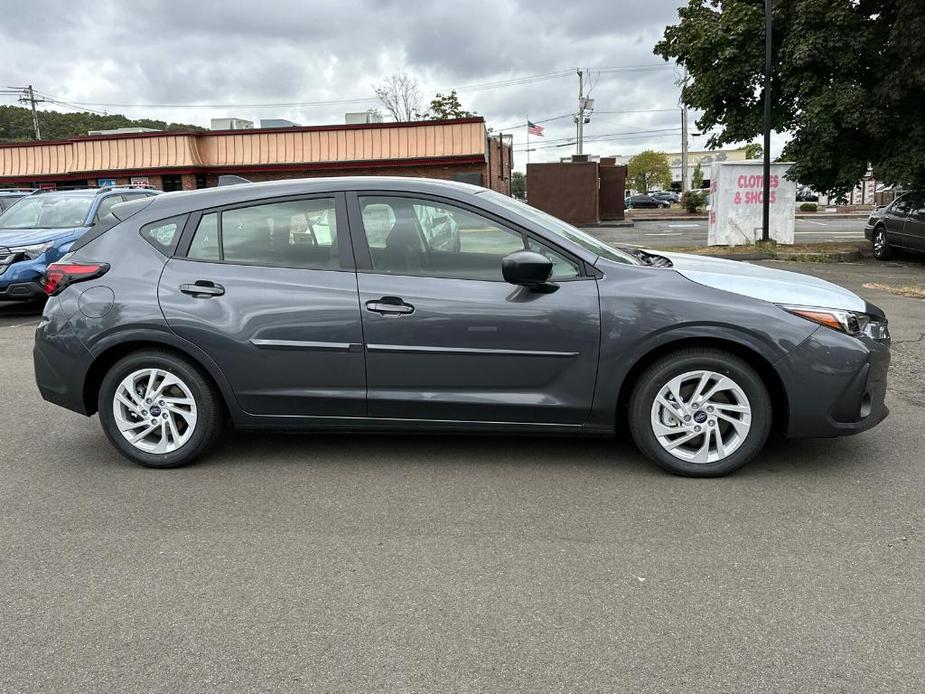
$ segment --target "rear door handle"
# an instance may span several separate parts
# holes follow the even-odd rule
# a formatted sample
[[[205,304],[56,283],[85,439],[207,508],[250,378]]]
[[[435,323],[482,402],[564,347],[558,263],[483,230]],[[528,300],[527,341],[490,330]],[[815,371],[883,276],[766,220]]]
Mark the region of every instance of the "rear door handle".
[[[366,302],[365,306],[368,311],[386,315],[395,316],[408,315],[414,312],[413,305],[408,304],[398,297],[387,296],[380,299]]]
[[[194,297],[205,298],[216,296],[221,296],[226,292],[222,285],[206,280],[200,280],[192,284],[184,284],[180,286],[180,292]]]

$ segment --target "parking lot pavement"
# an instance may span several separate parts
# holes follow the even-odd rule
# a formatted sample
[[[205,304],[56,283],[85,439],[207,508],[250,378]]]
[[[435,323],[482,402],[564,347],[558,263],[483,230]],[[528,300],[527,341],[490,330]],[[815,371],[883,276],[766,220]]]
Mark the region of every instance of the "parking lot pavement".
[[[170,471],[146,471],[122,460],[103,439],[98,423],[43,403],[34,387],[30,353],[34,316],[2,321],[0,346],[0,692],[130,691],[519,692],[915,692],[925,683],[922,634],[925,623],[925,302],[862,288],[870,280],[898,285],[923,281],[925,263],[831,265],[773,264],[822,276],[859,291],[889,313],[895,344],[888,403],[893,413],[881,426],[853,438],[773,443],[757,461],[727,479],[693,480],[668,476],[646,462],[629,443],[606,440],[431,437],[236,435],[200,466]]]
[[[707,222],[703,220],[675,221],[636,221],[633,227],[591,227],[584,230],[610,244],[655,248],[705,246],[707,242]],[[796,218],[795,223],[795,239],[797,243],[813,243],[825,241],[857,241],[865,239],[863,232],[866,219],[859,217],[824,217],[820,219]]]

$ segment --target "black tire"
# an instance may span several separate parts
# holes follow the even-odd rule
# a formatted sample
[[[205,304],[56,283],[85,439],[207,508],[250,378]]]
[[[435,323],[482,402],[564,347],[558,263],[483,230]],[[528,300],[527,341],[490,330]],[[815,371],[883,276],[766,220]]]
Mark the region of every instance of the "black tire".
[[[678,350],[658,360],[642,374],[634,389],[630,402],[628,421],[631,434],[638,448],[661,468],[675,474],[693,477],[715,477],[727,474],[746,464],[761,451],[768,437],[772,421],[772,405],[766,386],[758,374],[741,358],[719,349],[703,348]],[[709,370],[730,378],[740,387],[746,396],[751,410],[751,427],[739,447],[726,457],[714,462],[695,463],[679,459],[667,451],[659,442],[653,429],[652,408],[659,391],[675,377],[696,370]]]
[[[892,259],[894,254],[892,246],[889,243],[885,229],[882,225],[875,228],[873,232],[872,245],[873,255],[876,260],[886,261]]]
[[[169,351],[151,349],[135,352],[119,360],[107,373],[103,379],[98,398],[98,411],[103,431],[117,450],[130,460],[142,466],[161,469],[181,467],[192,463],[204,454],[216,443],[224,428],[225,416],[224,404],[209,379],[193,364]],[[123,379],[139,369],[157,368],[166,371],[180,379],[190,391],[196,406],[196,421],[189,439],[173,451],[164,453],[149,453],[138,448],[127,440],[119,430],[113,410],[113,404],[117,388]]]

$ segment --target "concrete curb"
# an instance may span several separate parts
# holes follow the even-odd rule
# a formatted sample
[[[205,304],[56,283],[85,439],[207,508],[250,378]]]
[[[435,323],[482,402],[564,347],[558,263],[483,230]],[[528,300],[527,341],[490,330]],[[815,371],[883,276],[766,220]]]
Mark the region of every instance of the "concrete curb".
[[[708,221],[707,215],[696,215],[694,216],[642,216],[628,218],[633,222],[673,222],[696,221]],[[870,215],[861,213],[798,213],[794,215],[796,219],[865,219]]]
[[[789,252],[785,251],[715,254],[702,254],[706,257],[743,261],[770,260],[778,260],[802,262],[830,263],[855,262],[861,259],[862,253],[858,250],[844,250],[846,251],[820,252]],[[649,249],[654,253],[658,253],[659,249]]]

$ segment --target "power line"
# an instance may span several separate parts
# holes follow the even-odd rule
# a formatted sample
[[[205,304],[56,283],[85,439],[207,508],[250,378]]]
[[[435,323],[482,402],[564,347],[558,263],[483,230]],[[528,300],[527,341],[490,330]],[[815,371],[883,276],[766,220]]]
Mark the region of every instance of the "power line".
[[[267,108],[306,107],[344,105],[378,102],[377,98],[372,96],[343,99],[283,102],[229,103],[218,104],[214,103],[199,104],[195,103],[144,103],[69,101],[65,103],[82,107],[124,108],[248,108],[252,109]],[[441,92],[452,91],[477,91],[518,86],[567,77],[574,71],[570,69],[526,75],[499,80],[452,87],[444,87],[435,91]],[[607,74],[638,71],[661,70],[671,65],[636,65],[590,68],[596,72]]]

